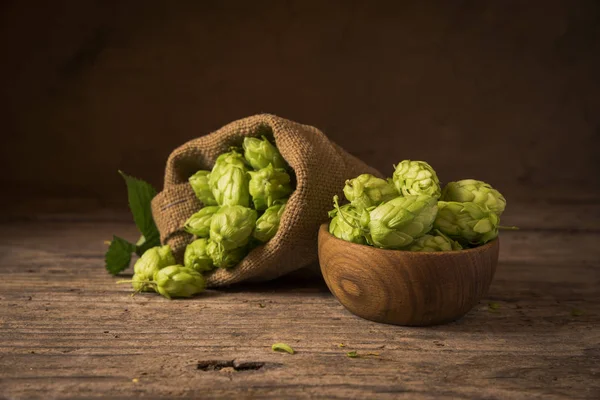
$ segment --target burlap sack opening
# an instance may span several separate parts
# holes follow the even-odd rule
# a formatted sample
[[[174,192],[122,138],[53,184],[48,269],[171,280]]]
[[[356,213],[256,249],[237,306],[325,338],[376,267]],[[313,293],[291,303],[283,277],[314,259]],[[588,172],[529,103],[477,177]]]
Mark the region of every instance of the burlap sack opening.
[[[219,154],[229,150],[231,146],[241,146],[244,137],[265,135],[273,140],[284,158],[293,170],[296,180],[296,189],[289,199],[276,236],[265,244],[254,249],[235,267],[227,270],[218,269],[207,275],[207,282],[210,287],[224,286],[243,281],[263,281],[270,280],[314,263],[317,259],[317,234],[320,224],[328,220],[327,212],[332,208],[332,197],[336,194],[341,195],[345,180],[366,172],[381,177],[379,172],[348,153],[331,141],[320,131],[314,127],[297,123],[270,114],[261,114],[233,122],[208,135],[189,141],[172,152],[167,161],[163,191],[152,200],[152,211],[163,243],[171,246],[177,260],[181,262],[186,245],[192,240],[192,236],[183,230],[184,222],[203,206],[195,196],[188,182],[189,176],[201,169],[210,170]]]

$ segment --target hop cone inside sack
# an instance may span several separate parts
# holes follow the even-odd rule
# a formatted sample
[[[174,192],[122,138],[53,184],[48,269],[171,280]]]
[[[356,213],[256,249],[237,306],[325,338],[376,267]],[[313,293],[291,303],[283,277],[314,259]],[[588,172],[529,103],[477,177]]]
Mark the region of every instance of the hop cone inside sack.
[[[184,256],[184,265],[200,273],[212,270],[214,267],[212,259],[207,250],[208,243],[209,243],[208,239],[202,238],[194,241],[188,245],[187,245]]]
[[[147,282],[152,280],[155,273],[162,268],[175,264],[176,262],[169,245],[164,246],[159,246],[148,249],[136,262],[134,265],[134,275],[132,279],[132,286],[137,291],[153,291],[153,286]]]
[[[244,246],[248,243],[248,240],[255,226],[257,215],[256,210],[241,206],[236,205],[234,206],[222,206],[217,213],[213,215],[210,228],[210,236],[211,240],[222,246],[225,250],[229,250]]]
[[[458,250],[462,249],[462,246],[457,242],[453,240],[442,234],[427,234],[415,240],[409,249],[410,251],[425,252],[447,251]]]
[[[441,200],[445,201],[464,202],[472,202],[487,208],[500,216],[503,212],[506,206],[506,200],[502,194],[490,185],[482,181],[471,179],[465,179],[447,184],[442,192]]]
[[[247,161],[255,170],[259,170],[271,165],[275,168],[279,168],[286,169],[287,164],[281,155],[278,149],[274,146],[263,136],[262,139],[256,138],[246,137],[243,142],[244,156]]]
[[[280,224],[281,217],[285,209],[285,203],[283,204],[277,204],[270,207],[257,219],[255,229],[253,233],[253,237],[261,242],[265,243],[275,236]]]
[[[156,272],[154,276],[154,281],[156,285],[156,289],[160,294],[169,299],[176,297],[190,297],[203,291],[205,287],[205,281],[202,275],[193,269],[179,265],[171,265]]]
[[[353,206],[361,208],[367,208],[381,204],[383,202],[393,199],[399,195],[393,183],[387,181],[369,174],[363,174],[351,180],[347,180],[343,191],[346,198]]]
[[[251,177],[249,185],[249,191],[254,203],[256,210],[265,210],[275,204],[276,201],[284,198],[290,195],[293,190],[290,181],[290,177],[284,169],[278,168],[274,168],[272,164],[258,171],[249,171]]]
[[[499,217],[493,212],[473,202],[454,202],[438,201],[439,210],[434,224],[435,228],[451,238],[458,241],[463,244],[470,245],[483,244],[492,240],[497,237],[498,231]]]
[[[368,223],[369,236],[369,241],[378,247],[390,249],[399,249],[412,244],[414,240],[424,235],[431,229],[437,213],[437,202],[435,198],[425,195],[409,195],[405,197],[398,197],[380,205],[370,212],[370,220]]]
[[[199,211],[193,214],[186,222],[184,226],[185,231],[194,235],[200,238],[208,238],[209,236],[211,222],[214,214],[219,210],[220,206],[209,206],[203,208]]]
[[[210,171],[200,170],[189,178],[189,182],[197,198],[206,206],[213,206],[218,204],[212,192],[209,182]]]
[[[406,195],[427,195],[436,198],[440,197],[441,191],[438,177],[433,169],[428,163],[421,161],[404,160],[397,165],[393,174],[393,181],[399,193]]]
[[[213,241],[209,241],[207,248],[207,252],[211,258],[214,266],[225,269],[233,267],[239,263],[243,259],[247,253],[247,247],[240,247],[231,249],[227,249],[222,246],[218,243]]]

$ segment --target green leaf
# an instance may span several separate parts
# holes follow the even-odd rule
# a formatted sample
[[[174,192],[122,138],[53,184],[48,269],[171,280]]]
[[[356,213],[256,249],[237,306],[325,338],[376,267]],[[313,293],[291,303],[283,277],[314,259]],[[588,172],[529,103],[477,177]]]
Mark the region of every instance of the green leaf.
[[[131,259],[131,253],[135,251],[136,247],[135,245],[117,236],[114,236],[105,255],[105,266],[108,272],[115,275],[123,271],[129,266]]]
[[[152,216],[151,207],[151,201],[157,194],[156,189],[146,182],[136,178],[127,175],[121,171],[119,172],[125,181],[127,186],[129,206],[132,213],[135,224],[145,238],[144,244],[140,246],[146,249],[160,244],[160,236]]]
[[[346,356],[350,358],[356,358],[360,357],[356,351],[351,351],[346,353]]]

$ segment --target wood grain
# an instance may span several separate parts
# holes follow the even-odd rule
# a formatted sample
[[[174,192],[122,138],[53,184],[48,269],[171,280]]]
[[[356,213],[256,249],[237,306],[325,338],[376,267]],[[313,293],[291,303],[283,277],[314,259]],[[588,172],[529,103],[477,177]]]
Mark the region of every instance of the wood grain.
[[[152,293],[130,297],[130,289],[103,271],[104,241],[114,233],[134,241],[138,233],[130,221],[116,214],[33,216],[0,223],[0,398],[17,399],[96,398],[224,398],[433,399],[442,397],[500,399],[597,399],[600,395],[600,261],[599,233],[580,229],[575,207],[561,208],[561,223],[574,220],[569,229],[554,229],[556,223],[541,217],[550,213],[539,206],[539,217],[528,215],[536,229],[502,233],[502,245],[497,272],[487,296],[470,312],[457,322],[426,328],[412,328],[374,323],[352,315],[341,306],[323,283],[292,279],[209,292],[189,301],[169,301]],[[294,355],[274,353],[269,347],[276,342],[286,342],[298,352]],[[345,357],[348,351],[380,355],[355,358]],[[258,369],[234,368],[249,363],[263,363]],[[598,226],[600,219],[589,216],[588,226]],[[490,309],[489,302],[499,305],[497,310]]]
[[[328,224],[324,224],[320,227],[318,239],[318,251],[321,270],[328,287],[343,306],[356,315],[373,321],[408,326],[427,326],[453,321],[463,316],[475,306],[487,292],[495,273],[498,260],[499,246],[499,239],[482,246],[467,250],[447,252],[416,252],[385,250],[344,241],[335,237],[328,232]]]

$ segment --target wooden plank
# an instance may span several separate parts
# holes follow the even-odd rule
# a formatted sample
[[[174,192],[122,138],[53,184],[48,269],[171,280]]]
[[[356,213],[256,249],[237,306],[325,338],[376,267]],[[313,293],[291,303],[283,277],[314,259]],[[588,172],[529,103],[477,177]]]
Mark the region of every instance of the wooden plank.
[[[600,283],[598,234],[594,232],[535,231],[503,232],[500,265],[488,297],[466,317],[451,324],[427,328],[408,328],[378,324],[357,318],[343,309],[322,283],[291,278],[259,285],[248,285],[213,291],[189,301],[169,301],[152,293],[131,297],[128,285],[119,286],[102,268],[103,240],[116,233],[132,239],[137,235],[130,223],[87,221],[81,218],[72,223],[59,220],[13,222],[0,225],[0,270],[5,278],[0,283],[0,393],[8,398],[86,397],[126,397],[167,398],[201,396],[208,398],[238,397],[279,398],[437,398],[444,396],[459,398],[597,398],[600,394],[600,297],[597,289]],[[270,345],[281,340],[297,349],[296,355],[272,353]],[[198,370],[198,364],[212,362],[225,367],[219,371]],[[380,355],[348,359],[347,351],[374,352]],[[498,311],[490,310],[487,302],[498,303]],[[261,365],[259,369],[242,369],[245,365]]]

